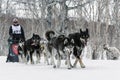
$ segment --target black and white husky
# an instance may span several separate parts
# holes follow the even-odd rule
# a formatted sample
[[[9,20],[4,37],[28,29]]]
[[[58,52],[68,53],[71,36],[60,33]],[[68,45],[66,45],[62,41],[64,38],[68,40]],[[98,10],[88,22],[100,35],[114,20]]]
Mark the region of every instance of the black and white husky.
[[[74,61],[73,67],[76,67],[77,62],[79,61],[79,62],[81,66],[81,68],[85,68],[85,66],[82,61],[81,56],[82,51],[85,46],[87,45],[87,41],[89,37],[89,32],[87,28],[85,31],[82,31],[80,28],[80,32],[71,34],[69,34],[69,38],[74,40],[74,45],[73,54],[76,58],[75,63]]]
[[[36,53],[37,60],[36,63],[39,63],[40,59],[40,41],[41,39],[39,35],[37,34],[33,34],[32,38],[29,39],[22,43],[19,43],[19,52],[22,57],[26,63],[27,63],[30,58],[31,65],[32,64],[34,64],[33,55],[35,51]],[[28,57],[29,55],[29,59]]]
[[[54,68],[56,68],[55,61],[54,62],[55,53],[53,53],[54,48],[57,52],[56,54],[57,56],[57,67],[59,68],[61,64],[61,56],[63,55],[67,55],[67,62],[68,68],[69,70],[72,66],[71,65],[70,59],[70,55],[73,49],[74,41],[74,40],[64,36],[65,35],[61,35],[54,37],[55,33],[54,31],[47,31],[46,34],[45,34],[48,41],[47,47],[49,52],[50,52],[51,56],[51,61]]]

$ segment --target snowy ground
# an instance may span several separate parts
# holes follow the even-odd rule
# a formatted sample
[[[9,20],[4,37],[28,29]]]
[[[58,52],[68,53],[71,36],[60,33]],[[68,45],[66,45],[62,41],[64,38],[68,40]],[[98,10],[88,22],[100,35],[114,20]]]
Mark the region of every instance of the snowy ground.
[[[41,63],[39,64],[32,65],[28,64],[28,65],[21,63],[5,63],[6,57],[1,56],[0,59],[0,80],[120,80],[120,60],[113,61],[111,60],[83,60],[86,66],[86,68],[82,69],[81,69],[78,64],[77,68],[76,68],[69,70],[65,68],[67,67],[63,64],[62,63],[61,68],[57,69],[53,69],[52,66],[48,66],[41,61]]]

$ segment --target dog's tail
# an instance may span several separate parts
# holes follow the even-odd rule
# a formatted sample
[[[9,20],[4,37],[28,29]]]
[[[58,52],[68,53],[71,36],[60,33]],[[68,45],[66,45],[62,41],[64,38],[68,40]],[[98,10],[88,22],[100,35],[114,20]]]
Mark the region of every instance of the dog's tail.
[[[49,41],[50,41],[55,34],[55,32],[51,30],[49,32],[48,30],[45,34],[46,39]]]

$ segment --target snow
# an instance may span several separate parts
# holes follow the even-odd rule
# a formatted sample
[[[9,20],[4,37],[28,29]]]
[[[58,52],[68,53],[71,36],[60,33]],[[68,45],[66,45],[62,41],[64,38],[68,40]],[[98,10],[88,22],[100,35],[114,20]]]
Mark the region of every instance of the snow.
[[[6,62],[6,57],[4,56],[0,56],[0,80],[120,80],[120,60],[114,60],[116,61],[110,60],[92,60],[84,59],[83,62],[84,62],[86,66],[87,67],[83,69],[81,68],[80,67],[78,63],[77,68],[74,68],[70,70],[67,69],[67,66],[65,66],[63,61],[62,60],[62,64],[60,68],[58,69],[59,68],[53,69],[51,65],[46,65],[42,60],[40,64],[33,64],[35,65],[20,63],[6,63],[5,60]]]

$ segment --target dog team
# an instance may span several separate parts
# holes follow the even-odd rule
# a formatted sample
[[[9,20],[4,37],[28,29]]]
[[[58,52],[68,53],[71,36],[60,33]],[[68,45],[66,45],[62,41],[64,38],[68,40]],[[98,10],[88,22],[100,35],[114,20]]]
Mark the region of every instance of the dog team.
[[[34,34],[33,32],[33,36],[30,39],[26,40],[25,40],[24,36],[24,32],[22,28],[19,24],[17,19],[15,18],[13,21],[14,24],[11,26],[9,31],[10,37],[8,42],[10,43],[11,40],[11,42],[9,50],[9,54],[6,62],[13,62],[11,61],[10,60],[10,54],[11,54],[17,53],[18,57],[17,62],[21,61],[27,63],[30,61],[31,64],[33,64],[35,63],[33,59],[33,55],[35,55],[37,59],[36,62],[37,63],[41,62],[40,61],[41,55],[44,55],[45,60],[47,63],[48,64],[53,65],[53,68],[59,68],[61,65],[61,60],[64,59],[65,59],[65,64],[66,64],[68,69],[70,69],[77,66],[76,65],[79,61],[81,68],[85,68],[85,66],[82,60],[81,55],[82,51],[87,44],[88,40],[90,36],[89,34],[89,30],[86,28],[87,29],[83,31],[81,28],[78,32],[72,33],[71,33],[67,36],[62,34],[56,35],[56,32],[52,30],[50,30],[46,31],[44,35],[45,35],[45,39],[42,39],[38,34]],[[71,64],[71,55],[74,55],[75,59],[75,60],[74,64]],[[17,44],[18,46],[16,52],[15,51],[15,47],[12,48],[11,45],[13,46],[13,44]],[[57,59],[57,64],[55,64],[55,62]],[[50,63],[49,61],[50,58]],[[17,61],[12,61],[15,62]],[[13,41],[14,39],[14,43]],[[20,38],[21,37],[23,38]]]

